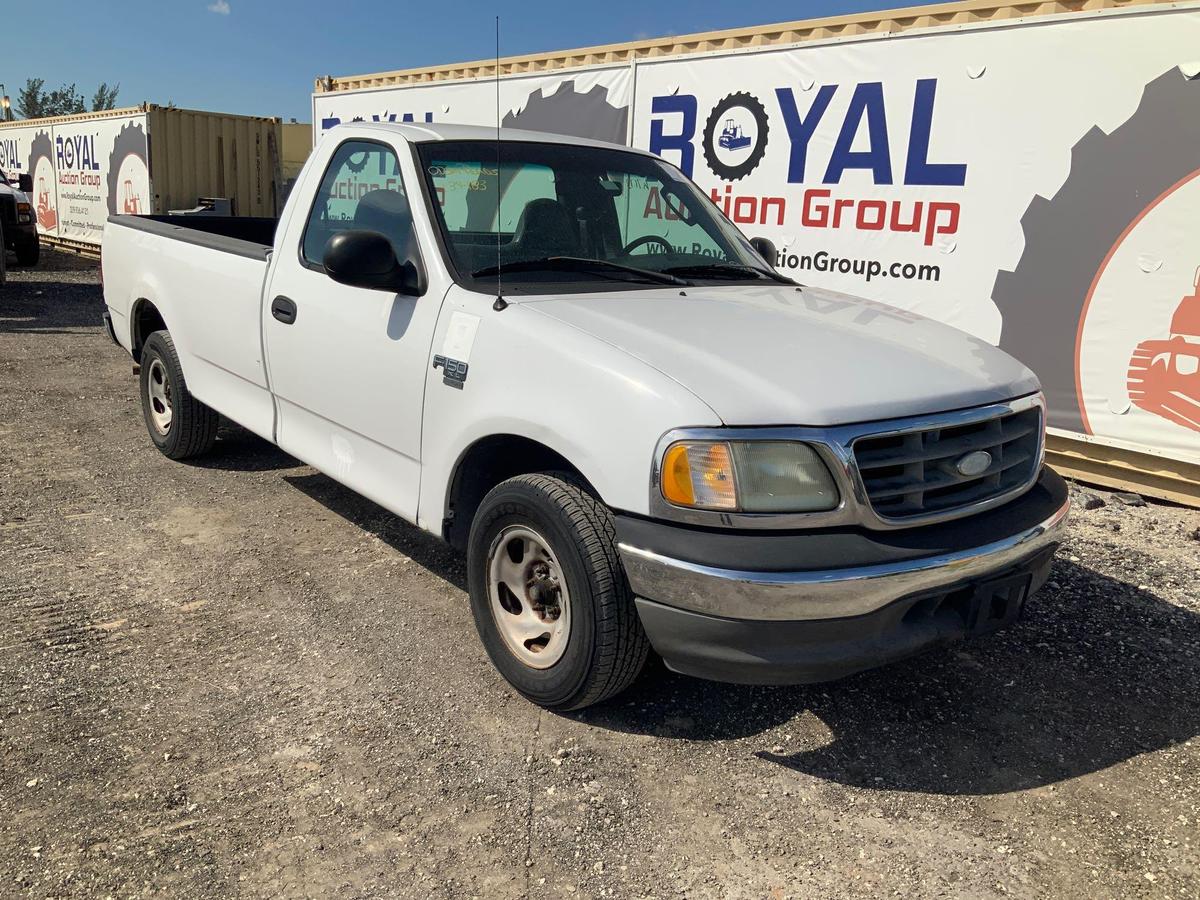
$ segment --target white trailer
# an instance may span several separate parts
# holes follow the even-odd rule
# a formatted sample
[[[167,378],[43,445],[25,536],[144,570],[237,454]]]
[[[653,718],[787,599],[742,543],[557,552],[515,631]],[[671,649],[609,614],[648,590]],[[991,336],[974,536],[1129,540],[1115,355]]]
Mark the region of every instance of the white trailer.
[[[503,124],[620,141],[663,155],[693,177],[736,225],[779,246],[778,268],[804,282],[861,295],[945,321],[1008,350],[1038,372],[1048,395],[1053,448],[1063,468],[1109,483],[1130,478],[1148,493],[1200,502],[1200,335],[1177,335],[1170,325],[1193,287],[1200,256],[1193,225],[1200,216],[1200,57],[1200,5],[1194,2],[1017,3],[1006,0],[970,1],[508,58],[499,61]],[[348,120],[495,123],[494,61],[318,79],[313,99],[314,131]],[[679,227],[653,199],[640,213],[668,235]],[[1138,346],[1167,339],[1181,344],[1176,353],[1145,356]]]

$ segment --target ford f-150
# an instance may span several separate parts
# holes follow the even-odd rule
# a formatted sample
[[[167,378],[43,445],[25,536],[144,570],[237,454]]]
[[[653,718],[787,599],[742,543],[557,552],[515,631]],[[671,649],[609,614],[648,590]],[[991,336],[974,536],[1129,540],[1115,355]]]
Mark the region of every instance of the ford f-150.
[[[728,682],[793,683],[833,679],[1012,623],[1045,580],[1069,510],[1066,485],[1043,464],[1044,406],[1037,379],[1025,366],[982,340],[898,308],[796,283],[776,272],[769,242],[746,239],[675,166],[649,153],[569,137],[446,125],[355,123],[331,129],[310,156],[279,219],[115,215],[103,237],[105,315],[110,334],[134,359],[148,436],[167,457],[180,460],[211,450],[223,415],[400,516],[466,551],[470,600],[479,637],[498,670],[524,696],[551,709],[575,709],[609,698],[633,682],[652,648],[675,671]]]

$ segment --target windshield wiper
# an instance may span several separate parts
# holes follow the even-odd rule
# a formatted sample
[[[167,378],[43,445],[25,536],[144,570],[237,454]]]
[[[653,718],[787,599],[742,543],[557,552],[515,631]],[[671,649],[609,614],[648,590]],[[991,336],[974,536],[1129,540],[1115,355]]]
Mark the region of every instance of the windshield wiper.
[[[748,275],[758,278],[765,277],[785,284],[796,284],[793,280],[777,272],[746,265],[731,263],[715,263],[706,265],[692,265],[666,268],[664,272],[682,276],[724,278],[742,278]]]
[[[515,272],[546,270],[554,270],[576,272],[588,272],[615,277],[620,273],[625,276],[636,276],[636,280],[665,284],[688,285],[689,282],[675,275],[632,267],[604,260],[569,256],[554,256],[537,259],[513,261],[485,267],[472,272],[472,277],[480,277]]]

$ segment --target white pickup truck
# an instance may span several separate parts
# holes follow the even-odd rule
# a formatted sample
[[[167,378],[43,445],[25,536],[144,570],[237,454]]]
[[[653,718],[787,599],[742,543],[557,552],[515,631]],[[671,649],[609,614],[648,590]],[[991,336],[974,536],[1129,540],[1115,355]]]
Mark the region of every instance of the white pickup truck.
[[[1004,352],[951,328],[885,305],[794,283],[773,270],[768,242],[747,240],[679,170],[654,155],[606,144],[533,133],[450,126],[357,123],[334,128],[314,149],[279,219],[113,216],[103,238],[104,291],[110,335],[134,357],[149,437],[172,460],[213,448],[221,414],[467,553],[470,597],[478,633],[495,666],[523,696],[552,709],[577,709],[612,696],[634,681],[652,648],[677,672],[739,683],[798,683],[836,678],[1011,623],[1046,577],[1069,510],[1065,483],[1043,465],[1044,405],[1035,375]]]
[[[18,263],[25,267],[36,266],[40,255],[40,243],[34,209],[30,201],[32,190],[32,179],[26,172],[10,176],[0,169],[0,246],[0,254],[9,251],[15,253]]]

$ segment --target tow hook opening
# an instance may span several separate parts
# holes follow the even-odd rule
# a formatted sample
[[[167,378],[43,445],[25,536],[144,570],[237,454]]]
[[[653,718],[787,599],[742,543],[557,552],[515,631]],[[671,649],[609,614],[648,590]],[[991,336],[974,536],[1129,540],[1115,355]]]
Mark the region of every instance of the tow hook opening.
[[[970,634],[984,634],[998,629],[1018,619],[1023,611],[1025,600],[1029,593],[1032,579],[1028,573],[984,581],[941,594],[918,599],[905,613],[902,620],[906,625],[945,620]]]

